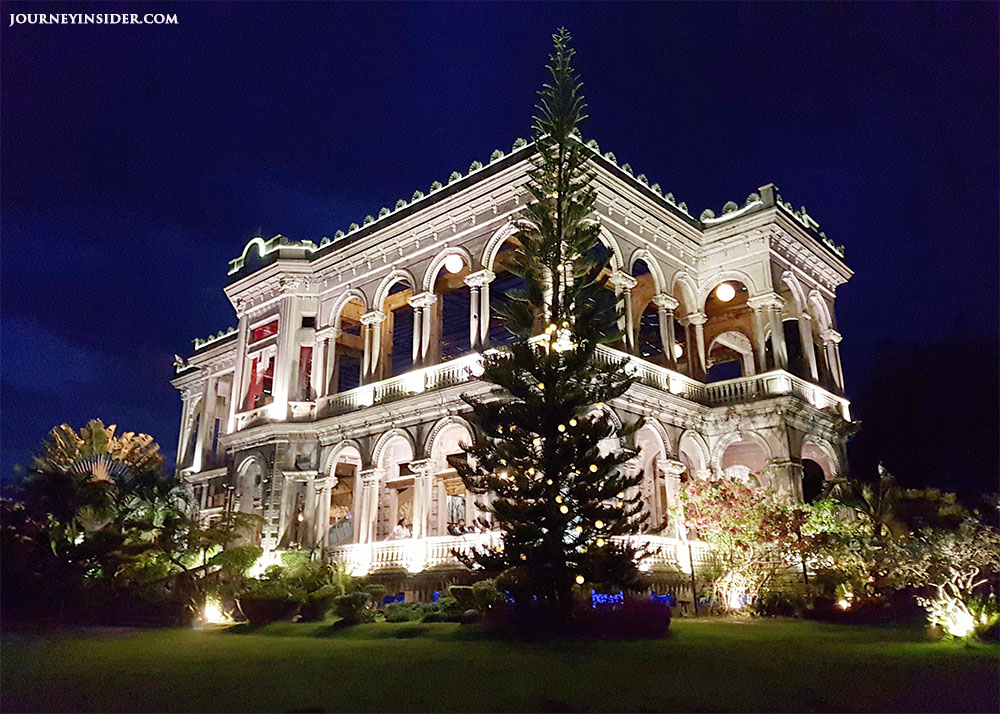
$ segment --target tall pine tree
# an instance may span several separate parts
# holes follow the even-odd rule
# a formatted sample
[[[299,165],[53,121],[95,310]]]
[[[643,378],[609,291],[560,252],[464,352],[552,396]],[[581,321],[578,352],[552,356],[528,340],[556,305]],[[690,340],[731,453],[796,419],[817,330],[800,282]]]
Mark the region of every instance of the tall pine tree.
[[[476,551],[467,561],[493,574],[506,573],[518,596],[565,618],[571,616],[574,585],[589,584],[629,585],[637,578],[637,549],[616,537],[638,533],[646,518],[638,491],[641,474],[629,475],[623,465],[635,452],[624,448],[602,455],[599,444],[606,439],[626,439],[640,424],[619,428],[603,405],[624,394],[632,382],[623,364],[596,359],[597,345],[620,339],[619,308],[614,293],[601,285],[600,276],[608,266],[607,254],[598,248],[600,228],[595,215],[596,192],[588,159],[592,152],[580,140],[579,125],[585,118],[580,79],[573,69],[569,32],[559,29],[548,68],[553,81],[541,89],[533,129],[537,153],[528,188],[532,199],[518,224],[517,247],[509,270],[523,279],[525,288],[508,292],[509,301],[497,310],[518,340],[508,349],[485,354],[483,379],[497,387],[486,398],[469,398],[475,443],[467,450],[471,458],[454,463],[468,490],[483,497],[479,502],[502,532],[502,548]]]

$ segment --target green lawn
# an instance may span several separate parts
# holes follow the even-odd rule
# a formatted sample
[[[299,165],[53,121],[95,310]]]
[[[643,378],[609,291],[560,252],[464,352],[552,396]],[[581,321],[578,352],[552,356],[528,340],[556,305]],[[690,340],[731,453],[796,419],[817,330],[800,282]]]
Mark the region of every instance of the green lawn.
[[[927,641],[921,631],[846,627],[791,620],[718,621],[677,619],[670,637],[663,641],[518,643],[483,640],[471,630],[450,624],[367,625],[336,633],[321,625],[275,625],[253,634],[185,629],[97,633],[93,631],[44,636],[9,635],[3,638],[0,707],[4,712],[39,711],[673,711],[997,711],[1000,700],[1000,648]]]

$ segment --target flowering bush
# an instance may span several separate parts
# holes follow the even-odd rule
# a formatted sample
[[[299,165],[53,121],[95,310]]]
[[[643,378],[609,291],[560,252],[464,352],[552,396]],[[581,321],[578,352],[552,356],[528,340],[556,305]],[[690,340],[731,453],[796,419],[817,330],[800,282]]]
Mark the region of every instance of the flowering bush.
[[[718,569],[713,584],[713,601],[723,609],[730,611],[739,610],[757,601],[779,572],[802,563],[807,554],[812,552],[823,531],[822,523],[810,518],[811,510],[774,491],[751,487],[736,481],[710,481],[694,480],[686,483],[681,492],[682,519],[690,534],[706,541],[712,548]]]

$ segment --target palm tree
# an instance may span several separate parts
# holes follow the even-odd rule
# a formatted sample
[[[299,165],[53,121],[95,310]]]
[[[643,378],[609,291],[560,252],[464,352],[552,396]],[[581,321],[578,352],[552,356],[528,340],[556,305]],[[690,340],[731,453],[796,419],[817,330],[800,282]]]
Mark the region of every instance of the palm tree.
[[[908,528],[900,517],[899,507],[903,491],[896,486],[894,477],[886,471],[883,465],[879,464],[879,481],[874,485],[855,480],[839,479],[830,481],[826,489],[826,496],[843,506],[852,509],[858,517],[868,521],[872,529],[872,535],[877,539],[881,539],[884,533],[894,539],[908,533]]]

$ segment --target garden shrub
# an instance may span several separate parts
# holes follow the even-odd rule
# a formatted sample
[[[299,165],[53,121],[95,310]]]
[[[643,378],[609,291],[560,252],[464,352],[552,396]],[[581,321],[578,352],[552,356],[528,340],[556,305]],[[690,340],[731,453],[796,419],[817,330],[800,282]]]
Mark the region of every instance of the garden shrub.
[[[464,610],[459,607],[458,602],[454,597],[447,596],[439,598],[438,602],[426,605],[422,618],[422,622],[460,622],[463,614]]]
[[[369,595],[372,602],[377,604],[382,603],[387,594],[387,588],[381,584],[367,583],[362,585],[360,589]]]
[[[455,585],[450,585],[447,590],[448,597],[456,601],[459,608],[463,611],[476,608],[475,592],[473,586]]]
[[[420,605],[409,603],[391,603],[385,607],[384,614],[386,622],[395,623],[401,622],[418,621],[423,617],[424,612]]]
[[[304,602],[304,591],[277,581],[260,580],[250,582],[236,599],[240,609],[253,627],[281,620],[291,620],[298,612]]]
[[[332,610],[336,598],[341,595],[340,589],[333,585],[325,585],[314,591],[307,593],[301,612],[301,620],[306,621],[319,621],[325,619],[326,615]]]
[[[598,607],[582,614],[578,620],[583,628],[580,634],[601,639],[653,639],[665,637],[668,633],[673,611],[667,603],[643,598],[626,598],[622,604],[611,607]]]
[[[485,612],[490,608],[504,603],[506,599],[503,593],[498,590],[495,583],[492,579],[475,582],[472,587],[474,598],[475,608],[481,612]]]
[[[356,624],[364,622],[370,622],[374,620],[374,610],[370,607],[371,598],[368,593],[359,591],[335,597],[333,609],[338,616],[347,624]]]

